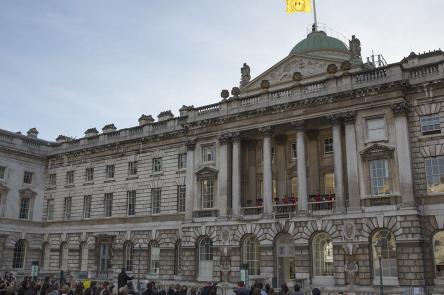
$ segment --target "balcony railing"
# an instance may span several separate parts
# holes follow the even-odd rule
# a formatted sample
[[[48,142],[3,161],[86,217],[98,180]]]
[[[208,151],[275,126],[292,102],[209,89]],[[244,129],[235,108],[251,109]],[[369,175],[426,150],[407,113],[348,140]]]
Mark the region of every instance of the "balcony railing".
[[[335,199],[335,195],[333,194],[319,194],[315,195],[310,195],[309,198],[308,206],[310,211],[312,212],[321,211],[331,211],[334,209]]]
[[[214,217],[218,217],[219,210],[218,212],[217,208],[216,210],[210,210],[206,209],[208,210],[202,210],[194,211],[193,213],[193,217],[196,218],[201,218]]]
[[[241,208],[241,210],[243,215],[259,215],[263,213],[264,209],[264,207],[262,206],[255,206],[251,207],[245,207]]]

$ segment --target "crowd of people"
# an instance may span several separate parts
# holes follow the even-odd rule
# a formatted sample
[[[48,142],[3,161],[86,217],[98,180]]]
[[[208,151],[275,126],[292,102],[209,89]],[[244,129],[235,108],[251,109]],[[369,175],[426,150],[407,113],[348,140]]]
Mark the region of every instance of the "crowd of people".
[[[295,284],[294,291],[291,291],[286,284],[282,284],[280,290],[276,293],[274,289],[268,284],[263,284],[260,282],[256,282],[249,290],[243,281],[238,282],[238,288],[233,292],[237,295],[305,295],[301,288],[298,284]],[[317,288],[312,289],[312,295],[321,295],[321,291]]]
[[[25,277],[21,283],[18,283],[11,273],[6,273],[0,279],[0,295],[111,295],[116,293],[119,295],[217,295],[217,283],[211,283],[203,287],[192,287],[188,289],[188,287],[177,284],[169,286],[167,290],[159,290],[154,282],[147,283],[146,288],[141,294],[133,283],[134,277],[128,276],[123,268],[118,277],[118,283],[117,290],[114,290],[115,286],[108,281],[100,282],[86,280],[82,281],[71,280],[69,283],[63,280],[55,280],[47,277],[42,281],[33,280],[31,277]],[[262,283],[258,282],[248,289],[244,282],[240,281],[238,286],[234,291],[235,295],[305,295],[298,284],[294,286],[294,291],[290,291],[286,284],[282,285],[280,290],[277,292],[268,284],[263,285]],[[312,295],[321,295],[320,290],[316,288],[312,290]]]

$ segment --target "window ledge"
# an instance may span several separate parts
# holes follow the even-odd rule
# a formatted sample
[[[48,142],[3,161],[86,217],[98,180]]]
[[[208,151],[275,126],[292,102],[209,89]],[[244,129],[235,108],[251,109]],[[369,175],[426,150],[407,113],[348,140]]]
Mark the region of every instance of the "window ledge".
[[[85,186],[90,185],[94,185],[94,181],[87,181],[86,183],[85,181],[83,185]]]
[[[386,286],[399,286],[399,284],[398,277],[383,277],[382,280],[383,285]],[[378,278],[373,278],[373,285],[378,286],[380,286],[380,280],[378,275]]]
[[[47,190],[56,190],[56,186],[49,186],[48,185]],[[1,181],[0,180],[0,182],[1,182]]]
[[[383,139],[373,140],[366,139],[364,143],[365,145],[379,143],[389,143],[389,139],[387,137]]]
[[[163,176],[164,175],[163,171],[159,171],[161,172],[152,172],[154,173],[150,174],[150,177],[154,177]]]
[[[75,186],[74,184],[69,184],[65,185],[65,188],[71,188]]]
[[[213,281],[213,277],[212,275],[210,276],[204,276],[200,275],[197,277],[197,281],[202,282],[209,282]]]
[[[113,179],[108,179],[104,181],[104,183],[108,183],[115,182],[115,181],[114,177]]]
[[[202,162],[201,161],[200,166],[204,166],[213,165],[213,166],[217,163],[214,161],[204,161],[206,162]]]
[[[139,177],[139,175],[131,175],[127,177],[126,180],[132,180],[140,178]]]
[[[444,134],[442,133],[429,134],[425,134],[421,133],[421,135],[417,137],[418,141],[426,141],[432,139],[444,139]]]
[[[430,197],[443,196],[444,194],[444,192],[428,192],[423,195],[418,197]]]
[[[313,284],[313,285],[322,286],[334,286],[335,282],[334,276],[314,276],[312,280]]]
[[[186,173],[184,172],[186,172],[186,168],[179,168],[181,169],[177,169],[176,174]]]

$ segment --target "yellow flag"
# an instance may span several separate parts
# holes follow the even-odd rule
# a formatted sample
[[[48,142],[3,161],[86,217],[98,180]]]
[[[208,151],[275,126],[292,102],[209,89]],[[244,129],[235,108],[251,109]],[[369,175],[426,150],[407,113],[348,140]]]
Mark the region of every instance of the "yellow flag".
[[[311,12],[311,0],[286,0],[287,5],[286,10],[287,14],[302,12],[308,13]]]

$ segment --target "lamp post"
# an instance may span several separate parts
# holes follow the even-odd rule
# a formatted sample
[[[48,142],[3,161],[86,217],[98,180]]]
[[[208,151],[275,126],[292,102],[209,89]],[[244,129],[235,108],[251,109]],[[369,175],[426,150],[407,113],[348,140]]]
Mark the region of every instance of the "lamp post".
[[[376,250],[379,262],[380,283],[380,295],[384,295],[383,288],[382,268],[382,252],[383,244],[381,239],[374,244],[375,251]]]
[[[139,242],[138,247],[139,252],[138,259],[138,271],[137,288],[140,293],[140,262],[141,258],[140,260],[142,254],[141,251],[141,245]]]

